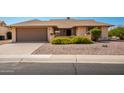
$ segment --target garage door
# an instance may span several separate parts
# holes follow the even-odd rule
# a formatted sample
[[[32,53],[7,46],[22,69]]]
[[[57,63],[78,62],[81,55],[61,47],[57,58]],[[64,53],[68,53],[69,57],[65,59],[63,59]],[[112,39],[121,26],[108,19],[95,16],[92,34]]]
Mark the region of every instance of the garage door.
[[[45,28],[18,28],[17,31],[17,42],[40,42],[47,41],[47,29]]]

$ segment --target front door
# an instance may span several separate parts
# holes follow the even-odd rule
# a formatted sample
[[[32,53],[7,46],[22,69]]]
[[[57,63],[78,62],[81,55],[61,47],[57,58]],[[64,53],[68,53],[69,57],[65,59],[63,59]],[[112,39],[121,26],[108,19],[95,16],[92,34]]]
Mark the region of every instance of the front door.
[[[71,36],[71,31],[72,30],[68,29],[66,31],[66,36]]]

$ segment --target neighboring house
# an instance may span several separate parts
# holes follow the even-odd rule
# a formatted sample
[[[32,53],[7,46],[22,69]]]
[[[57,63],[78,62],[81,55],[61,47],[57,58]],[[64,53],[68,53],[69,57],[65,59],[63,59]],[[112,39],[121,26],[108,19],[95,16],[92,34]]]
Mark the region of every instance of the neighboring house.
[[[34,20],[22,22],[11,25],[12,31],[12,41],[15,42],[33,42],[38,41],[42,42],[43,41],[47,41],[51,40],[54,36],[54,34],[57,36],[70,36],[74,35],[78,36],[85,35],[89,34],[90,29],[95,28],[93,27],[97,27],[102,30],[101,39],[103,40],[107,40],[108,38],[108,28],[112,25],[101,22],[98,22],[94,20],[84,20],[68,19],[61,19],[59,20],[52,20],[46,21]]]
[[[9,28],[7,27],[5,22],[4,21],[0,21],[0,40],[8,39],[7,38],[7,33],[9,30]]]

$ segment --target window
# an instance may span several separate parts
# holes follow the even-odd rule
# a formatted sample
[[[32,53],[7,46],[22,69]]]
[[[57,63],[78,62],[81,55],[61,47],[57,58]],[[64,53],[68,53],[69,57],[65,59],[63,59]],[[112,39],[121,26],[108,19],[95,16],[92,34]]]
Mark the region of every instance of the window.
[[[0,36],[0,40],[5,40],[5,36],[1,35]]]

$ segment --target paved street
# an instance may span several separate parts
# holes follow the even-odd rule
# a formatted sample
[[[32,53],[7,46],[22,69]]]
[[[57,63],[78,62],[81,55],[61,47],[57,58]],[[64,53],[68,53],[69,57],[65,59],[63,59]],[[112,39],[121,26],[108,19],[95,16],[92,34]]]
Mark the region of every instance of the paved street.
[[[78,64],[72,63],[0,63],[0,74],[3,75],[124,75],[124,64],[106,64],[90,63],[76,63]]]
[[[21,56],[16,55],[4,56],[6,55],[1,55],[0,58],[0,74],[3,75],[3,74],[7,75],[11,74],[9,75],[124,75],[124,56],[122,55],[19,55]]]

